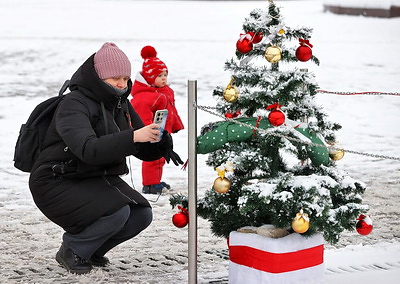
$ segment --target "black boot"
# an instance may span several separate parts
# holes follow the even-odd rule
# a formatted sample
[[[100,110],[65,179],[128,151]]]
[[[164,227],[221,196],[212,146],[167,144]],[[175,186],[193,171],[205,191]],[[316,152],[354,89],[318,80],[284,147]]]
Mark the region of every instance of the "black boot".
[[[73,252],[71,249],[65,248],[63,244],[62,244],[59,250],[56,255],[56,259],[58,263],[68,270],[66,271],[76,274],[83,274],[88,273],[91,271],[92,267],[91,263],[89,261],[82,258]]]
[[[90,263],[94,266],[104,267],[111,263],[110,262],[108,258],[104,256],[98,256],[94,254],[93,255],[90,259]]]

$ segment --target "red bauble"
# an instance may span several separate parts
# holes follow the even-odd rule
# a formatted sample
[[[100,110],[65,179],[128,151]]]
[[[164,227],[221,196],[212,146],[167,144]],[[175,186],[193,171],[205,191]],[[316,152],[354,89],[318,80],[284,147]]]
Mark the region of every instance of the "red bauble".
[[[268,116],[268,119],[271,125],[275,126],[279,126],[283,124],[285,121],[285,116],[283,112],[279,110],[272,110]]]
[[[359,234],[362,235],[367,235],[371,233],[373,229],[372,221],[370,217],[362,214],[357,219],[358,221],[356,225],[356,229]]]
[[[312,58],[312,51],[310,47],[305,45],[302,45],[298,47],[296,51],[296,58],[300,61],[305,62]]]
[[[179,212],[175,214],[174,214],[172,218],[172,221],[173,223],[176,227],[181,228],[185,227],[188,223],[189,219],[187,214],[183,212]]]
[[[253,44],[251,40],[247,37],[241,37],[237,42],[236,46],[238,51],[244,54],[248,53],[249,52],[253,49]]]
[[[241,112],[242,111],[238,110],[234,113],[225,113],[225,117],[228,118],[235,118],[241,114]]]
[[[262,32],[258,32],[256,35],[255,33],[250,31],[250,32],[247,33],[250,34],[252,38],[252,42],[255,44],[261,42],[262,38],[263,40],[263,36]]]

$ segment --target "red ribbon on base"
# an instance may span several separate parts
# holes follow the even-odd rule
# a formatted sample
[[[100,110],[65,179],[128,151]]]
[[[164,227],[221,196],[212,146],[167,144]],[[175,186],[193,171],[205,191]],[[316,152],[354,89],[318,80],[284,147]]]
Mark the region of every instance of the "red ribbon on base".
[[[273,253],[260,250],[246,246],[229,246],[229,256],[231,261],[237,264],[247,266],[262,271],[270,273],[282,273],[306,268],[319,265],[323,263],[323,258],[324,244],[318,246],[293,252],[285,253]]]

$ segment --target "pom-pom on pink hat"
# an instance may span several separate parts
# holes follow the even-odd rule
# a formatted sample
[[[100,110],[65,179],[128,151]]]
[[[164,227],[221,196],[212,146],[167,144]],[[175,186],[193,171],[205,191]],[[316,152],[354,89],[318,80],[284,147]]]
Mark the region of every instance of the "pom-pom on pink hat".
[[[95,70],[101,80],[105,79],[124,76],[131,77],[131,64],[128,58],[124,52],[118,48],[115,44],[110,42],[106,42],[97,52],[94,57],[94,64]]]
[[[155,80],[158,75],[164,71],[168,72],[168,69],[166,65],[160,59],[156,57],[157,53],[154,47],[150,46],[146,46],[142,48],[141,52],[141,56],[144,60],[141,73],[143,77],[147,82],[148,84],[153,85]]]

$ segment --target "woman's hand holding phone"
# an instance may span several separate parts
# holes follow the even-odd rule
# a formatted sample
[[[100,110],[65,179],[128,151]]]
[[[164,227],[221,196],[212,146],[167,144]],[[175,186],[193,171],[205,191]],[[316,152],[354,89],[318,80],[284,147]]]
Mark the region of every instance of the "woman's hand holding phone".
[[[160,131],[160,127],[156,124],[152,124],[148,125],[134,131],[133,138],[133,142],[149,142],[153,143],[161,141],[160,140],[160,135],[162,132]]]

